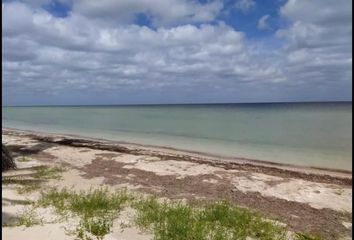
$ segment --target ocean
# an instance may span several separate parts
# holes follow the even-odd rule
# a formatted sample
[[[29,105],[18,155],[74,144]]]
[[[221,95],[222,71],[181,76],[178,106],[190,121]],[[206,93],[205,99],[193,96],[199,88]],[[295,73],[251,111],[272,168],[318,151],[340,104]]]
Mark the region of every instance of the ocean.
[[[206,104],[184,105],[147,105],[125,106],[63,106],[23,107],[2,107],[2,118],[4,127],[55,133],[73,134],[77,135],[151,145],[170,147],[185,150],[195,151],[228,157],[238,157],[279,163],[346,170],[352,170],[352,102],[340,102],[338,103],[273,103],[251,104]]]

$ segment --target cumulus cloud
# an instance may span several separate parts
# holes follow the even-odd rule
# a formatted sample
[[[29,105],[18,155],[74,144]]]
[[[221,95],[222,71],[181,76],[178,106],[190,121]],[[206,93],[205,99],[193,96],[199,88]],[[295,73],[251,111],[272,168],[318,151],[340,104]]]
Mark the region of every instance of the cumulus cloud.
[[[254,8],[256,5],[255,1],[253,0],[238,0],[235,4],[235,8],[241,11],[246,13],[247,12]]]
[[[99,1],[93,0],[77,0],[73,6],[73,11],[89,18],[101,19],[105,21],[123,22],[121,21],[130,22],[137,14],[141,13],[145,14],[155,26],[174,25],[181,23],[206,22],[214,20],[221,10],[223,6],[223,2],[219,0],[210,1],[205,4],[201,4],[197,1],[181,0],[123,0],[119,1],[113,0],[103,0]]]
[[[180,87],[192,87],[203,84],[212,87],[216,81],[219,86],[235,87],[240,83],[251,83],[260,79],[271,82],[281,78],[281,72],[272,66],[264,66],[252,60],[252,55],[245,44],[245,35],[222,23],[215,25],[203,24],[199,27],[188,24],[169,28],[161,27],[154,30],[144,26],[132,25],[103,26],[101,22],[73,13],[68,18],[56,18],[44,11],[35,11],[21,3],[5,4],[3,15],[4,24],[3,29],[4,36],[3,41],[5,61],[3,74],[8,88],[38,89],[56,92],[65,89],[91,89],[98,91],[126,89]],[[21,11],[22,18],[13,18],[14,10]]]
[[[352,14],[351,9],[352,1],[340,0],[335,3],[329,0],[325,1],[319,0],[308,1],[304,0],[289,0],[280,10],[281,15],[291,23],[288,28],[279,30],[276,34],[279,38],[286,39],[286,44],[284,50],[287,64],[284,69],[292,79],[298,83],[311,81],[323,86],[333,83],[347,85],[349,88],[351,84],[352,66]]]
[[[268,19],[271,17],[269,15],[265,15],[261,17],[258,22],[258,28],[261,29],[269,29],[270,27],[268,23]]]
[[[204,4],[193,1],[164,0],[161,7],[146,1],[111,1],[107,0],[101,1],[99,7],[97,1],[76,1],[62,0],[72,5],[69,15],[63,18],[56,17],[39,7],[43,2],[28,4],[16,1],[3,3],[3,92],[7,101],[11,103],[23,96],[28,96],[25,101],[50,95],[42,103],[54,99],[59,99],[56,103],[63,101],[59,96],[64,96],[74,102],[81,98],[84,103],[92,96],[110,99],[110,102],[146,101],[153,98],[158,102],[174,99],[180,101],[192,96],[190,101],[260,101],[270,99],[283,99],[290,95],[294,100],[309,89],[312,94],[314,86],[321,86],[316,93],[318,97],[333,93],[335,84],[337,95],[350,84],[351,76],[351,13],[336,4],[336,6],[314,10],[315,1],[288,1],[280,10],[281,17],[288,21],[288,27],[278,30],[274,39],[284,41],[284,48],[259,48],[262,42],[256,44],[248,40],[245,33],[238,31],[222,22],[212,23],[223,5],[221,1],[208,1]],[[135,25],[132,17],[141,12],[148,15],[154,27]],[[312,8],[313,13],[311,17],[300,14]],[[178,8],[175,13],[175,9],[165,4],[166,2]],[[266,15],[263,22],[268,23]]]

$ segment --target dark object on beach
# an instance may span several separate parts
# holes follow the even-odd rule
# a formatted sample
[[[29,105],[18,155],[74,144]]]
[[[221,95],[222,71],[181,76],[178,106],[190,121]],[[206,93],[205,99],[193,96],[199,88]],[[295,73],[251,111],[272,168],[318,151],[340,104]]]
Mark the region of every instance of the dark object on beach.
[[[16,165],[10,153],[4,144],[2,144],[2,172],[11,169],[16,169]]]

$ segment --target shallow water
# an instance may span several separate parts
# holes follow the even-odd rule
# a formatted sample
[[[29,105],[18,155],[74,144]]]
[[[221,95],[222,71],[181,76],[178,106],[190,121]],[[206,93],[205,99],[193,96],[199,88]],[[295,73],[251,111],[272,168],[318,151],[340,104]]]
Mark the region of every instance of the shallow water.
[[[113,106],[37,107],[3,107],[3,127],[9,127],[48,132],[65,133],[145,144],[164,146],[209,153],[225,156],[239,157],[306,166],[311,166],[350,170],[352,165],[352,103],[283,103],[279,104],[230,104],[196,105]]]

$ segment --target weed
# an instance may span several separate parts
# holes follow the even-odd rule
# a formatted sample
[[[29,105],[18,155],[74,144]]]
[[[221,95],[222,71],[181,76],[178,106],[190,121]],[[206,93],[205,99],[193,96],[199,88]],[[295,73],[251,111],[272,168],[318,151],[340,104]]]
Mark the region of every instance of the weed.
[[[245,239],[248,237],[265,240],[276,239],[285,239],[285,229],[269,221],[264,220],[259,214],[243,208],[234,207],[226,202],[219,202],[211,204],[207,204],[201,207],[195,207],[180,202],[176,202],[166,203],[168,202],[159,203],[156,198],[151,197],[137,202],[134,206],[138,210],[136,222],[142,228],[152,230],[157,240],[174,239],[183,239],[187,240],[192,239],[198,240],[207,239],[225,240],[230,239]]]
[[[5,185],[13,184],[18,185],[16,188],[18,193],[21,194],[32,192],[36,190],[40,189],[41,185],[41,181],[40,181],[36,179],[23,179],[16,177],[12,177],[8,176],[10,177],[3,177],[2,180],[2,184]]]
[[[113,224],[113,220],[117,217],[125,202],[132,198],[126,191],[124,191],[113,193],[109,192],[107,188],[101,188],[94,190],[91,189],[87,192],[81,191],[77,193],[64,188],[63,190],[52,189],[46,192],[41,192],[41,197],[37,203],[38,206],[53,206],[59,214],[64,215],[72,214],[80,218],[80,223],[76,226],[75,230],[68,230],[67,233],[75,236],[79,239],[87,240],[94,239],[100,240],[109,232]]]
[[[66,170],[62,167],[54,166],[55,167],[45,166],[44,165],[36,167],[34,177],[38,179],[60,179],[61,177],[61,173],[65,171]]]
[[[43,223],[42,222],[42,220],[38,219],[38,217],[34,209],[32,208],[26,208],[22,214],[21,213],[18,219],[18,225],[23,225],[27,227],[29,227]]]
[[[97,218],[86,218],[82,219],[78,225],[76,227],[70,234],[76,236],[76,238],[84,240],[94,240],[92,239],[102,240],[106,234],[108,234],[113,224],[113,220],[111,218],[107,217],[101,217]]]
[[[4,185],[15,184],[19,184],[23,183],[23,180],[22,179],[18,179],[10,176],[5,176],[3,177],[2,178],[2,184]]]
[[[24,156],[22,156],[15,159],[19,162],[28,162],[32,160],[31,158]]]
[[[336,193],[334,194],[341,195],[344,193],[344,189],[338,189],[334,192]]]
[[[105,235],[109,233],[113,225],[113,221],[128,201],[136,211],[135,223],[142,229],[152,231],[156,240],[167,240],[171,239],[190,240],[204,240],[208,239],[219,240],[244,239],[249,238],[263,240],[281,240],[286,239],[286,228],[268,220],[258,213],[241,207],[236,207],[225,201],[195,205],[188,204],[178,201],[167,201],[161,202],[156,197],[152,196],[144,198],[133,197],[124,191],[120,192],[111,192],[106,188],[101,188],[94,190],[76,192],[65,188],[61,190],[53,189],[46,192],[42,192],[39,200],[37,206],[53,206],[59,214],[67,216],[71,215],[79,218],[79,224],[72,230],[68,230],[67,233],[73,235],[78,239],[85,240],[99,240],[103,239]],[[296,240],[320,240],[320,237],[300,233],[296,233]]]
[[[296,233],[295,240],[322,240],[323,238],[318,234],[314,235],[312,234],[300,233]]]
[[[70,210],[75,213],[84,217],[91,217],[99,215],[104,215],[109,214],[114,212],[118,212],[121,210],[122,206],[130,197],[124,192],[116,193],[109,193],[108,188],[101,188],[94,190],[90,189],[88,193],[82,192],[73,195],[73,198],[71,203]]]
[[[25,184],[18,187],[17,186],[17,191],[19,194],[23,194],[32,192],[40,189],[41,187],[41,183],[39,182],[32,182],[29,184]]]
[[[21,226],[30,227],[35,225],[42,224],[42,220],[40,219],[38,219],[38,217],[33,207],[28,207],[24,209],[22,213],[19,214],[16,220],[10,223],[3,223],[2,226],[5,227],[10,227]]]
[[[41,198],[39,199],[38,204],[43,206],[47,206],[51,205],[55,207],[60,214],[66,211],[69,211],[76,215],[88,218],[99,215],[104,215],[120,211],[123,205],[127,200],[131,198],[125,191],[120,192],[116,193],[110,193],[107,188],[102,188],[94,190],[91,189],[87,192],[81,191],[78,193],[68,190],[65,188],[59,191],[56,189],[52,189],[46,192],[42,192]]]
[[[65,215],[69,209],[68,204],[69,206],[70,200],[71,200],[74,193],[70,191],[65,188],[59,191],[55,188],[53,188],[45,192],[41,192],[41,196],[39,200],[37,201],[36,205],[39,206],[45,206],[43,207],[53,206],[58,214],[63,215]]]

